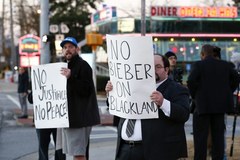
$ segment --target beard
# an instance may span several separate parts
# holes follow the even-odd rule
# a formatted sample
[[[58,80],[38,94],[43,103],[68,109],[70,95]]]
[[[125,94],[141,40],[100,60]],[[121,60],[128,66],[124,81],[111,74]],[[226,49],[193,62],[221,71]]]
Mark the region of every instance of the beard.
[[[67,61],[71,60],[72,56],[72,54],[66,54],[65,56],[66,60],[69,60]]]
[[[155,75],[156,79],[155,77],[157,83],[158,82],[160,81],[160,77],[156,74]]]
[[[70,51],[64,53],[66,54],[64,56],[67,61],[70,61],[74,56],[78,54],[77,52],[68,52]]]

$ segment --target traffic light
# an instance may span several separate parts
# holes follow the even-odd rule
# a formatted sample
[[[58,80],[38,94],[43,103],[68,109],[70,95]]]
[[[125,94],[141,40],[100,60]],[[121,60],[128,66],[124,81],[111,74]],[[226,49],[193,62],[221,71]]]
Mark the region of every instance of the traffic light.
[[[88,33],[86,36],[86,44],[92,46],[98,46],[103,44],[102,34],[101,36],[101,34],[93,33]]]
[[[52,37],[50,35],[44,34],[46,35],[43,35],[41,40],[42,40],[43,43],[47,43],[47,42],[51,41]]]

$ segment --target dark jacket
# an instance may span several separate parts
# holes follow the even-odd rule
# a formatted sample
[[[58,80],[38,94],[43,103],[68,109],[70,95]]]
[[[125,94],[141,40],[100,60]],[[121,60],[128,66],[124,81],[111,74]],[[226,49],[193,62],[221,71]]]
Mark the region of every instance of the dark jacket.
[[[27,99],[28,97],[28,102],[31,104],[33,104],[33,98],[32,91],[30,91],[30,94],[29,92]]]
[[[185,122],[189,119],[190,112],[189,109],[189,94],[187,88],[186,88],[170,79],[168,79],[156,89],[163,94],[164,98],[170,101],[171,109],[170,117],[165,116],[165,115],[161,109],[159,109],[159,118],[155,119],[141,119],[142,131],[142,142],[144,155],[144,159],[149,160],[175,160],[182,157],[187,157],[187,145],[184,127]],[[125,119],[121,118],[119,123],[118,134],[118,139],[116,156],[118,156],[119,150],[120,145],[122,145],[122,141],[120,140],[121,132],[122,125]]]
[[[195,62],[193,66],[187,81],[187,85],[190,91],[190,93],[195,103],[197,112],[200,114],[213,113],[229,113],[233,112],[234,103],[233,100],[233,92],[239,84],[239,77],[237,71],[233,68],[231,64],[225,61],[216,59],[212,57],[206,57],[204,60]]]
[[[68,64],[68,68],[71,69],[71,76],[68,78],[67,83],[67,92],[68,104],[69,122],[70,128],[77,128],[96,125],[100,123],[100,119],[98,106],[95,89],[92,74],[92,70],[88,63],[82,59],[82,58],[77,55],[72,58],[72,59]]]
[[[29,88],[29,77],[27,71],[23,72],[25,73],[19,74],[18,81],[18,93],[27,93]]]

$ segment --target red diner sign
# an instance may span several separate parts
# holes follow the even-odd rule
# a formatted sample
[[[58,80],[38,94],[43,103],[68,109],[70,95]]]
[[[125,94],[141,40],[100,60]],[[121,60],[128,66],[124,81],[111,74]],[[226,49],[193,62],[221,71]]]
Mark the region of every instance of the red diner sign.
[[[36,55],[40,55],[40,37],[30,34],[23,36],[19,38],[19,54],[22,55],[27,55],[31,54]]]
[[[173,7],[155,6],[151,6],[151,16],[154,17],[185,17],[204,18],[234,18],[238,17],[238,14],[237,7]]]

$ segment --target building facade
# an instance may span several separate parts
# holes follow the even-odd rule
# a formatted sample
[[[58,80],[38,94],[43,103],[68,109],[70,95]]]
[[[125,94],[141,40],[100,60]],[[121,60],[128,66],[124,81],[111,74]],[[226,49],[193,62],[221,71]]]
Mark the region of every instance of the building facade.
[[[153,47],[155,53],[163,54],[170,50],[176,53],[178,60],[178,65],[183,68],[185,75],[190,71],[191,65],[194,61],[200,60],[200,54],[201,46],[206,43],[221,47],[221,58],[230,62],[232,54],[240,52],[240,47],[239,43],[240,37],[240,26],[239,28],[240,18],[238,8],[231,6],[203,6],[199,7],[195,6],[167,6],[151,5],[148,11],[146,18],[146,36],[151,36],[153,41]],[[86,32],[90,32],[95,31],[103,35],[110,34],[122,36],[141,36],[141,17],[137,16],[130,16],[122,17],[118,16],[118,9],[115,7],[106,7],[92,15],[92,24],[86,27]],[[107,63],[106,44],[96,50],[97,56],[97,60],[100,62]]]

